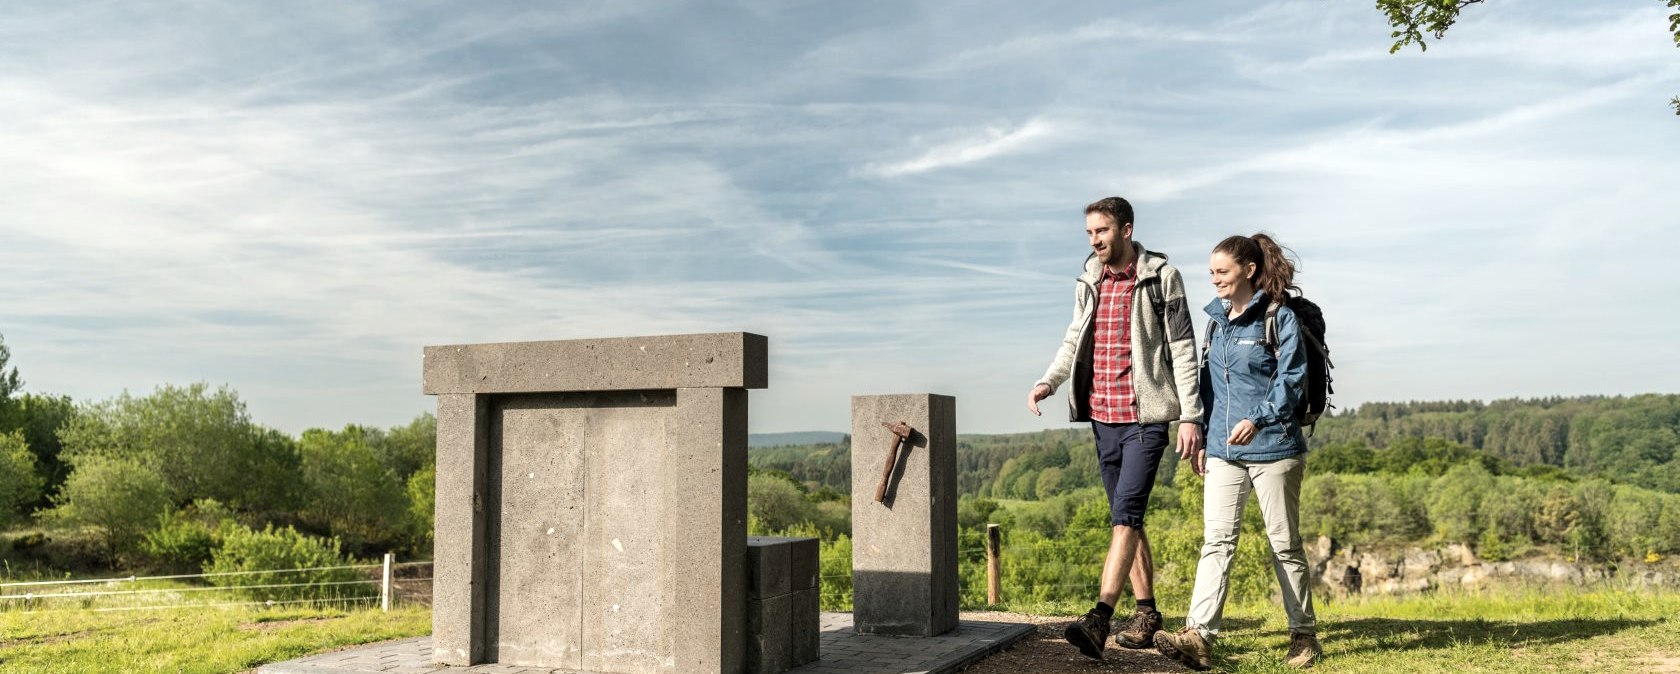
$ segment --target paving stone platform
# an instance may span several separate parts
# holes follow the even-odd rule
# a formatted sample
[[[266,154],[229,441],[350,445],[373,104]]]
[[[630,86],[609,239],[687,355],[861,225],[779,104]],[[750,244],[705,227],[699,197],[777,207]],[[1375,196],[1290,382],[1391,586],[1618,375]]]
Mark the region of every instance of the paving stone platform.
[[[942,674],[954,671],[998,651],[1033,633],[1033,625],[962,620],[956,629],[941,636],[922,638],[854,634],[851,613],[825,613],[821,615],[820,660],[791,670],[789,674]],[[454,667],[431,664],[431,636],[375,644],[261,666],[258,674],[585,674],[574,670],[553,669],[500,664]]]

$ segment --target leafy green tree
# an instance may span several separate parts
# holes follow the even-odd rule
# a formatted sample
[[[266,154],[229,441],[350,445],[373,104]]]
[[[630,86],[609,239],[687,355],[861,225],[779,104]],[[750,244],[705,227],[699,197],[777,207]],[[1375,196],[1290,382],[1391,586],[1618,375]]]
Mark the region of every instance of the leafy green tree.
[[[1435,482],[1436,489],[1429,499],[1428,512],[1437,532],[1446,540],[1472,544],[1478,540],[1481,532],[1479,513],[1484,496],[1490,491],[1494,484],[1493,478],[1479,462],[1456,465]]]
[[[11,352],[4,342],[3,335],[0,335],[0,409],[5,408],[13,396],[22,389],[23,382],[15,366],[8,368]]]
[[[406,487],[407,500],[409,504],[409,517],[410,537],[415,543],[415,548],[421,550],[430,549],[434,537],[435,523],[435,484],[436,478],[435,465],[428,465],[409,476]]]
[[[1333,443],[1314,448],[1308,456],[1308,460],[1311,471],[1316,474],[1330,473],[1351,474],[1362,474],[1377,471],[1379,464],[1376,453],[1363,441]]]
[[[407,425],[395,427],[384,433],[380,441],[374,444],[384,465],[401,479],[406,480],[412,475],[435,462],[436,450],[436,417],[428,412],[418,416]]]
[[[66,483],[55,498],[56,507],[48,513],[50,520],[67,525],[92,527],[102,537],[108,562],[116,564],[122,556],[133,551],[136,542],[170,506],[169,489],[164,479],[150,466],[132,458],[94,455],[78,458]]]
[[[1063,472],[1061,468],[1052,466],[1041,471],[1035,485],[1035,493],[1041,498],[1054,496],[1061,492],[1063,484]]]
[[[41,479],[42,489],[36,501],[29,505],[35,508],[50,507],[50,497],[57,492],[69,473],[70,467],[62,455],[62,443],[57,432],[76,415],[76,406],[68,396],[56,396],[26,393],[12,399],[10,409],[0,413],[0,433],[16,430],[21,433],[29,449],[35,456],[34,466]]]
[[[1396,40],[1390,49],[1391,54],[1411,44],[1416,44],[1420,50],[1427,50],[1424,32],[1431,33],[1436,40],[1443,39],[1447,30],[1455,23],[1463,9],[1474,4],[1480,4],[1484,0],[1377,0],[1377,8],[1384,12],[1394,30],[1390,36]],[[1676,46],[1680,48],[1680,0],[1667,0],[1667,7],[1678,11],[1669,15],[1669,30],[1672,34]],[[1676,96],[1669,102],[1680,116],[1680,96]]]
[[[181,504],[204,498],[216,499],[242,510],[277,513],[291,510],[297,482],[297,456],[288,436],[253,424],[244,404],[230,388],[211,389],[204,383],[181,387],[162,385],[151,395],[139,398],[125,393],[116,398],[84,407],[60,432],[65,454],[74,461],[93,456],[118,458],[140,463],[162,478],[174,503]]]
[[[43,482],[37,473],[35,455],[30,452],[22,433],[17,430],[0,435],[0,526],[14,523],[23,512],[40,497]]]
[[[312,429],[304,431],[298,443],[304,489],[307,499],[299,514],[304,522],[314,528],[339,536],[352,550],[375,546],[393,547],[405,539],[411,530],[407,521],[410,506],[405,483],[383,464],[379,453],[368,443],[370,433],[366,428],[350,425],[340,432]]]
[[[810,522],[816,515],[816,509],[806,498],[799,484],[786,477],[756,472],[748,477],[748,515],[759,522],[764,529],[759,533],[783,532],[797,524]]]

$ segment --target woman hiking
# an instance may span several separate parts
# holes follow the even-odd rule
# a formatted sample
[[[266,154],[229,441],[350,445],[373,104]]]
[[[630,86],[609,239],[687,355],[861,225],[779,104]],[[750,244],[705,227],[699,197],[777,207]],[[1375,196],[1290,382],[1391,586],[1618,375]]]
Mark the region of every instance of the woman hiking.
[[[1295,267],[1276,240],[1265,234],[1228,237],[1217,245],[1210,256],[1210,274],[1218,297],[1205,308],[1211,319],[1200,383],[1206,441],[1202,448],[1182,453],[1197,474],[1204,475],[1204,541],[1185,627],[1177,632],[1156,631],[1152,642],[1162,654],[1198,671],[1212,667],[1211,648],[1219,632],[1244,505],[1251,490],[1256,494],[1270,543],[1291,638],[1286,660],[1293,668],[1311,667],[1321,653],[1311,595],[1309,566],[1299,532],[1299,498],[1305,470],[1306,441],[1295,415],[1307,366],[1296,315],[1286,304],[1288,293],[1300,291],[1292,282]],[[1268,321],[1275,325],[1275,336],[1268,336]]]

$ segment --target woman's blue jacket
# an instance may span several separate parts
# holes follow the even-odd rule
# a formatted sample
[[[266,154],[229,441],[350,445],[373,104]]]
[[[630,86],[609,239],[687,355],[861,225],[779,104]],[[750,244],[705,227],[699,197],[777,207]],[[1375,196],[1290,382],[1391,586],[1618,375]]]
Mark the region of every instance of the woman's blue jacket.
[[[1307,364],[1296,316],[1286,305],[1276,309],[1278,346],[1275,356],[1265,343],[1265,313],[1270,300],[1263,291],[1257,291],[1244,312],[1234,319],[1228,318],[1230,301],[1216,298],[1205,309],[1212,319],[1208,340],[1207,362],[1200,374],[1200,396],[1203,403],[1207,456],[1233,461],[1272,461],[1304,453],[1308,445],[1293,411],[1301,400]],[[1258,430],[1248,445],[1227,445],[1231,429],[1245,418],[1254,423]]]

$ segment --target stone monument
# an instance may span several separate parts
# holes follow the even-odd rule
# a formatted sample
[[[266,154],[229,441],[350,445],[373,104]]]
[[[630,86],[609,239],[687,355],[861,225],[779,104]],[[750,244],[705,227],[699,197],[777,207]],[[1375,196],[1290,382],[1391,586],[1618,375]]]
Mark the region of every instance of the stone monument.
[[[734,674],[744,668],[747,586],[746,559],[747,389],[767,387],[767,339],[750,333],[712,334],[426,347],[423,392],[438,396],[436,516],[432,654],[435,663],[453,665],[492,663],[618,673]]]
[[[913,394],[852,397],[852,478],[854,629],[861,634],[932,637],[958,627],[957,512],[955,398],[943,395]],[[892,457],[895,434],[887,425],[905,422],[912,431]]]

